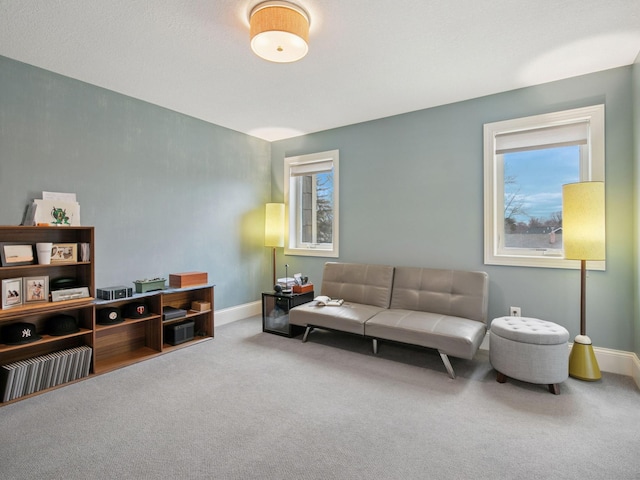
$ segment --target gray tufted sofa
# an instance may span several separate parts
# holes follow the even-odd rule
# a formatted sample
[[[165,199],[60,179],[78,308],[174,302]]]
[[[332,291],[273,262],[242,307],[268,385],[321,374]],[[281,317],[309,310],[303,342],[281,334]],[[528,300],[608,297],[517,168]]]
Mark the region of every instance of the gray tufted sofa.
[[[335,330],[361,335],[373,341],[373,351],[377,354],[379,341],[390,341],[437,349],[451,378],[456,376],[447,355],[468,359],[473,358],[484,338],[486,330],[488,295],[488,275],[484,272],[477,272],[409,267],[395,267],[382,265],[329,262],[324,265],[321,294],[334,298],[342,298],[346,302],[341,306],[316,306],[312,303],[298,306],[290,310],[289,319],[291,324],[306,327],[302,342],[307,342],[310,332],[315,328]]]

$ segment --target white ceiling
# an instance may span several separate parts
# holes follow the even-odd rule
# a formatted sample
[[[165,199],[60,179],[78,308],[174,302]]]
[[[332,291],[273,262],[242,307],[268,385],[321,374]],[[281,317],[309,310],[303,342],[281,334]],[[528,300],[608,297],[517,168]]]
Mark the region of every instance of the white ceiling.
[[[43,68],[241,132],[272,141],[621,66],[632,64],[640,52],[640,0],[294,0],[311,14],[310,53],[298,63],[273,64],[256,57],[249,48],[248,13],[260,0],[0,0],[0,55]]]

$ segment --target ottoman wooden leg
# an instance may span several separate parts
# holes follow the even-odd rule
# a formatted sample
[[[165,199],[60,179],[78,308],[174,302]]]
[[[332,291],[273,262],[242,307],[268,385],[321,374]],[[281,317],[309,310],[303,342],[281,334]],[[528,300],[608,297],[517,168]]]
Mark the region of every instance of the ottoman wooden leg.
[[[497,372],[497,374],[496,379],[498,383],[505,383],[507,380],[507,376],[500,372]]]
[[[556,384],[549,384],[548,386],[549,392],[554,393],[552,394],[559,395],[560,393],[560,386],[557,382]]]

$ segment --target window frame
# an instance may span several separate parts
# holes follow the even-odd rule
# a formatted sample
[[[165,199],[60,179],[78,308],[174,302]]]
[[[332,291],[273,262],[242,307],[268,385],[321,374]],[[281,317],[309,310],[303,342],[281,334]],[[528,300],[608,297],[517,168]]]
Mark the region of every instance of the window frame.
[[[538,249],[508,248],[501,246],[501,236],[504,232],[504,212],[501,207],[504,203],[504,164],[501,154],[496,153],[496,138],[501,135],[532,131],[540,132],[540,129],[584,122],[588,122],[588,136],[586,145],[581,146],[580,181],[605,181],[605,124],[604,104],[484,124],[484,263],[488,265],[498,265],[555,268],[580,268],[580,261],[564,259],[564,251],[546,254]],[[587,268],[595,270],[606,270],[606,261],[590,261]]]
[[[284,186],[285,208],[285,255],[293,255],[337,258],[339,254],[339,150],[333,150],[289,157],[284,158]],[[306,166],[313,169],[313,164],[325,163],[329,161],[332,163],[333,179],[333,207],[332,244],[315,244],[298,242],[297,210],[298,206],[297,192],[292,182],[296,181],[296,177],[291,172],[293,167]],[[314,204],[316,199],[314,194]]]

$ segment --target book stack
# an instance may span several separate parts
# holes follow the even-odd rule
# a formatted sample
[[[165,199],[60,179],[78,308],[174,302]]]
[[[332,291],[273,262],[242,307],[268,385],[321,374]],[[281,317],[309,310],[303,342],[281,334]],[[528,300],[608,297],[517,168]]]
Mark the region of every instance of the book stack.
[[[284,289],[289,289],[293,287],[296,283],[295,278],[291,277],[284,277],[282,278],[278,278],[277,281],[277,285],[281,286]]]
[[[88,376],[92,357],[92,348],[87,346],[80,346],[4,365],[0,369],[0,388],[2,403],[71,381]]]

